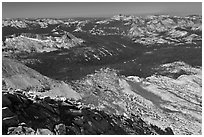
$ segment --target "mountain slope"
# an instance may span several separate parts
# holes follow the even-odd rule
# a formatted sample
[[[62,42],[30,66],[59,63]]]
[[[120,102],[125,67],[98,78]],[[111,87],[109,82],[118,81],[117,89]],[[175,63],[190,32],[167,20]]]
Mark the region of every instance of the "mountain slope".
[[[43,95],[56,96],[64,96],[68,98],[70,98],[79,99],[80,97],[78,93],[77,94],[74,90],[73,91],[69,85],[59,81],[53,80],[40,74],[40,73],[22,64],[17,61],[7,58],[3,57],[2,62],[2,72],[3,88],[7,89],[9,88],[18,89],[22,89],[30,91],[30,90]]]
[[[174,63],[161,65],[163,66],[163,70],[168,69],[168,73],[172,73],[173,76],[177,73],[178,78],[174,79],[170,77],[158,75],[154,75],[150,77],[145,78],[141,78],[133,76],[126,77],[117,75],[117,73],[115,70],[107,69],[103,69],[99,71],[73,83],[73,87],[76,91],[80,93],[82,97],[82,102],[94,108],[97,108],[106,112],[110,114],[118,114],[127,116],[131,116],[131,114],[140,114],[143,120],[149,123],[156,125],[162,129],[170,126],[175,134],[201,134],[202,112],[202,97],[201,93],[202,89],[201,80],[201,68],[194,68],[184,63],[180,62],[176,62]],[[180,73],[180,70],[184,71],[186,73]]]

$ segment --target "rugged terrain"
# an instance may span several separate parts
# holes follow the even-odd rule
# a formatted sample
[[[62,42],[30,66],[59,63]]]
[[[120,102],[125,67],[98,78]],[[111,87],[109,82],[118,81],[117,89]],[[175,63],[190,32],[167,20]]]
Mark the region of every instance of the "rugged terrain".
[[[134,116],[134,115],[130,118],[120,115],[110,115],[102,111],[96,109],[92,109],[86,106],[79,102],[73,101],[63,98],[56,98],[52,99],[49,97],[39,98],[28,93],[23,91],[3,91],[2,96],[3,102],[2,106],[3,127],[3,134],[16,135],[53,135],[53,134],[60,135],[66,135],[70,134],[75,135],[98,135],[102,134],[113,135],[124,135],[131,134],[138,135],[147,134],[151,135],[160,134],[173,134],[172,130],[169,128],[162,130],[156,126],[147,124],[138,116]]]
[[[131,114],[140,114],[143,119],[147,122],[152,123],[160,127],[160,128],[171,127],[175,134],[201,134],[202,114],[202,74],[201,68],[193,68],[186,64],[182,62],[174,62],[176,63],[166,64],[162,65],[160,69],[172,69],[167,72],[172,73],[171,77],[164,76],[160,75],[155,75],[145,78],[140,78],[136,76],[120,76],[113,70],[107,69],[99,71],[92,75],[88,75],[85,79],[77,81],[73,84],[75,88],[75,90],[82,94],[83,98],[82,102],[98,108],[112,114],[112,113],[121,114],[128,116],[131,116]],[[176,79],[172,78],[175,75],[179,76]],[[180,71],[186,72],[181,74]]]
[[[184,17],[164,15],[154,15],[142,17],[138,16],[124,15],[119,14],[111,18],[83,18],[79,19],[75,18],[71,19],[35,19],[37,20],[29,19],[3,19],[3,31],[5,30],[4,36],[10,34],[10,35],[17,32],[25,32],[25,31],[29,32],[40,33],[40,30],[42,31],[41,33],[47,33],[54,30],[57,34],[61,34],[58,32],[64,30],[79,35],[78,32],[100,36],[103,35],[113,35],[128,36],[133,39],[135,43],[139,43],[147,45],[158,44],[175,44],[196,43],[197,41],[201,41],[202,23],[202,17],[198,15],[193,15]]]
[[[126,134],[153,134],[173,134],[173,131],[168,127],[163,130],[155,125],[150,125],[143,121],[139,115],[132,114],[132,116],[128,117],[125,115],[114,113],[111,114],[101,110],[96,107],[91,107],[83,103],[82,99],[78,97],[83,97],[83,94],[79,95],[79,93],[75,92],[71,87],[66,84],[66,88],[59,86],[61,83],[50,79],[27,67],[15,61],[9,59],[3,58],[3,79],[2,102],[2,124],[3,128],[2,130],[3,134],[16,135],[14,134],[23,135],[35,135],[33,134],[42,135],[54,134],[61,135],[74,134],[78,135],[95,134],[97,135],[102,134],[111,134],[115,135],[117,134],[121,135]],[[43,86],[44,82],[47,82],[46,89],[44,88],[40,89],[41,87],[36,88],[36,84],[39,86]],[[58,92],[54,89],[57,88]],[[21,90],[25,88],[27,90]],[[30,87],[29,89],[25,87]]]
[[[2,79],[3,113],[2,117],[3,121],[3,134],[174,134],[185,135],[189,134],[200,135],[202,126],[202,17],[197,15],[183,17],[164,15],[141,16],[117,15],[111,18],[88,18],[56,19],[52,18],[36,19],[3,19],[2,24],[3,37],[2,50]]]
[[[33,109],[42,105],[37,103],[45,100],[52,101],[43,103],[43,106],[50,109],[58,107],[52,104],[49,108],[49,103],[53,102],[59,105],[56,100],[69,100],[73,103],[74,102],[73,107],[81,106],[84,109],[92,109],[90,110],[95,116],[95,110],[99,111],[109,116],[118,116],[119,118],[123,117],[130,120],[129,127],[125,127],[128,131],[117,133],[113,128],[113,132],[106,129],[102,133],[101,129],[93,129],[94,131],[83,132],[81,128],[76,131],[73,129],[74,134],[158,134],[201,134],[202,110],[202,77],[201,68],[194,68],[182,62],[178,62],[162,65],[158,68],[154,69],[161,69],[160,73],[164,74],[164,73],[168,72],[168,77],[160,74],[145,78],[140,78],[136,76],[129,76],[127,77],[118,75],[116,70],[108,69],[102,69],[81,79],[66,85],[66,89],[62,86],[60,81],[57,82],[46,77],[33,70],[10,59],[2,59],[8,63],[3,63],[3,69],[11,72],[10,74],[18,78],[13,80],[13,77],[5,76],[5,71],[3,74],[3,97],[12,94],[11,101],[4,101],[7,103],[19,100],[19,106],[6,106],[13,110],[10,110],[3,107],[3,125],[5,134],[17,134],[18,129],[21,134],[41,134],[39,130],[43,129],[46,133],[44,134],[57,134],[53,130],[54,125],[45,124],[46,127],[36,127],[36,123],[32,123],[32,118],[27,117],[41,118],[54,124],[59,124],[60,121],[53,118],[56,114],[48,114],[47,110],[42,110],[37,113],[29,114],[25,109],[29,109],[28,105],[32,106],[32,102],[38,102],[33,104]],[[136,116],[149,128],[145,129],[143,124],[137,129],[131,124]],[[44,82],[48,82],[52,81],[52,85],[47,84],[45,88],[35,88],[35,84],[32,80],[38,81],[39,76],[41,77],[39,85],[43,86]],[[32,77],[31,81],[32,85],[28,85],[29,88],[24,88],[28,82],[23,79]],[[71,134],[67,130],[67,126],[62,119],[61,121],[63,126],[67,132],[62,134]],[[22,127],[19,123],[19,116],[22,123],[23,121],[26,131],[22,131]],[[4,64],[9,64],[10,69],[6,68]],[[123,128],[124,121],[118,126]],[[48,116],[44,117],[44,111]],[[71,101],[70,99],[78,100],[79,101]],[[80,116],[79,111],[75,112]],[[22,86],[17,85],[20,82]],[[14,74],[17,69],[18,73]],[[66,111],[70,111],[68,107]],[[96,120],[96,124],[100,124]],[[22,72],[25,74],[21,76]],[[32,78],[34,74],[36,77]],[[5,98],[3,101],[9,99]],[[58,92],[54,89],[57,88]],[[12,129],[11,126],[15,126]],[[29,71],[24,70],[29,69]],[[16,85],[16,87],[11,86]]]
[[[181,60],[193,66],[201,66],[202,21],[202,17],[197,15],[183,17],[164,15],[155,15],[142,17],[138,16],[117,15],[111,18],[93,18],[51,19],[4,19],[3,22],[3,55],[6,56],[17,59],[28,66],[49,77],[61,80],[74,80],[91,73],[95,70],[98,70],[102,67],[108,67],[120,70],[120,73],[126,75],[136,75],[142,77],[150,76],[154,73],[153,70],[149,70],[149,68],[153,68],[161,64],[168,63]]]

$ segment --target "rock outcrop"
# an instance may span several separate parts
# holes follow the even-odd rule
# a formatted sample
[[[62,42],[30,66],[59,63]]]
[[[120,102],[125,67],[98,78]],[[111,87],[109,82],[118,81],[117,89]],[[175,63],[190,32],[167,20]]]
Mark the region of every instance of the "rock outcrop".
[[[76,135],[98,135],[102,134],[111,135],[140,134],[173,134],[172,130],[162,130],[155,126],[146,124],[141,118],[137,116],[132,116],[130,119],[124,116],[116,115],[110,115],[96,109],[92,109],[83,105],[81,102],[71,101],[65,98],[54,98],[46,97],[40,98],[37,96],[33,96],[27,92],[21,91],[3,91],[2,96],[2,123],[3,128],[2,130],[3,134],[14,135],[69,135],[67,134]]]

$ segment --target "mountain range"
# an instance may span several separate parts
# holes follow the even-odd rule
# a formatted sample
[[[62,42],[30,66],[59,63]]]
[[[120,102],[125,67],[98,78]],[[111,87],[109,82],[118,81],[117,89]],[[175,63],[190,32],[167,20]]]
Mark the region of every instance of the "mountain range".
[[[2,108],[3,134],[121,134],[172,134],[183,135],[192,134],[197,135],[202,134],[202,46],[202,16],[194,15],[183,17],[164,15],[154,15],[142,17],[138,16],[123,15],[119,14],[110,18],[87,18],[55,19],[48,18],[24,19],[3,19],[2,26]]]

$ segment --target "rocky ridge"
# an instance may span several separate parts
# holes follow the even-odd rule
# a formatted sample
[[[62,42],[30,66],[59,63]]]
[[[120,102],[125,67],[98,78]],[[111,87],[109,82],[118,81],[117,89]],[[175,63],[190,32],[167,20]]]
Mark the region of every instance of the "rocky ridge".
[[[51,25],[63,23],[64,22],[58,19],[45,18],[41,19],[27,19],[29,18],[24,19],[18,18],[20,19],[14,19],[6,18],[8,19],[4,19],[2,23],[2,27],[6,27],[10,26],[8,27],[21,28],[28,28],[30,26],[38,27],[39,26],[41,28],[47,28],[49,24],[50,25]]]
[[[4,52],[15,53],[23,53],[21,52],[30,53],[34,53],[49,52],[58,50],[63,49],[68,49],[72,47],[79,46],[81,46],[84,41],[81,39],[77,38],[70,33],[68,32],[62,31],[64,32],[58,32],[55,30],[53,30],[50,35],[46,36],[46,34],[40,34],[22,33],[21,35],[16,37],[8,38],[5,40],[3,48],[2,48]]]
[[[53,25],[63,30],[67,30],[71,33],[77,33],[82,32],[94,35],[118,35],[127,36],[131,38],[134,42],[146,45],[163,44],[175,44],[180,45],[189,43],[194,44],[202,40],[202,16],[197,15],[182,17],[177,16],[161,15],[151,15],[143,17],[139,16],[125,15],[117,15],[111,18],[93,19],[95,18],[89,19],[46,19],[4,19],[2,23],[3,24],[3,28],[7,27],[19,29],[24,29],[24,28],[32,30],[38,28],[48,28]]]
[[[94,135],[104,134],[111,135],[111,134],[115,135],[134,134],[134,135],[139,134],[174,134],[170,128],[163,130],[153,125],[149,125],[144,122],[140,117],[136,116],[129,118],[123,116],[117,115],[109,115],[101,111],[84,106],[81,102],[71,101],[65,98],[54,98],[46,97],[40,98],[22,90],[16,91],[2,91],[2,114],[3,134],[14,135],[66,135],[70,134],[75,135]]]
[[[200,16],[196,16],[190,17],[189,16],[185,17],[180,17],[174,16],[172,17],[168,15],[160,15],[156,16],[148,16],[144,18],[134,18],[134,20],[128,35],[132,37],[136,43],[138,42],[147,45],[156,44],[160,44],[164,43],[169,44],[175,44],[194,43],[197,41],[202,40],[202,36],[200,35],[202,31],[202,23],[201,18]]]
[[[73,85],[75,90],[81,94],[83,99],[82,102],[92,107],[95,107],[106,112],[110,114],[114,113],[126,116],[130,116],[135,113],[140,114],[144,121],[155,124],[162,129],[166,127],[171,127],[175,134],[201,134],[202,108],[202,97],[201,93],[202,89],[201,78],[201,68],[194,68],[182,62],[174,62],[176,63],[165,64],[160,67],[168,66],[172,66],[172,71],[176,73],[176,71],[181,69],[186,72],[190,71],[194,73],[188,73],[182,74],[178,72],[180,76],[176,79],[167,76],[155,75],[147,78],[131,77],[118,76],[115,70],[107,69],[99,71],[92,75],[87,76],[85,79],[77,81]]]

